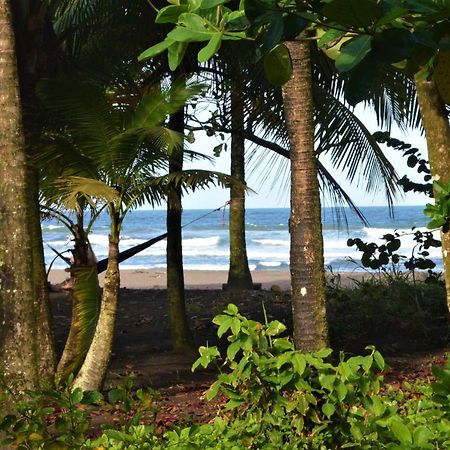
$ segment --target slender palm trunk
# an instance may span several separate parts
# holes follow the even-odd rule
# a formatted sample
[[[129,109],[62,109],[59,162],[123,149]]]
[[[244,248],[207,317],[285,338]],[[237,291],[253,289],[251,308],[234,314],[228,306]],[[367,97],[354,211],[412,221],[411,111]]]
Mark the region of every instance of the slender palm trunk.
[[[182,243],[182,195],[181,188],[171,188],[168,195],[167,212],[167,292],[169,307],[169,317],[172,345],[176,351],[182,351],[193,347],[191,332],[188,325],[185,308],[184,275],[183,266]],[[183,166],[183,148],[175,149],[169,158],[169,172],[176,172],[182,170]],[[184,110],[170,116],[169,127],[173,130],[184,133]]]
[[[120,276],[118,259],[119,251],[119,235],[116,227],[113,223],[112,231],[109,240],[108,265],[105,276],[100,312],[95,332],[90,346],[83,364],[74,382],[74,387],[79,387],[85,390],[100,390],[106,376],[111,355],[116,319],[116,315],[119,296],[120,282]]]
[[[316,350],[328,345],[328,332],[325,299],[325,282],[321,217],[320,194],[317,176],[317,167],[314,144],[313,106],[310,43],[306,39],[286,43],[292,59],[293,71],[291,79],[283,88],[283,95],[286,121],[290,140],[291,166],[290,269],[291,275],[294,341],[296,347],[305,351]]]
[[[37,387],[40,379],[48,379],[53,368],[52,361],[45,353],[52,342],[49,328],[40,330],[39,318],[49,318],[47,303],[40,303],[35,281],[39,274],[39,268],[35,266],[36,260],[37,236],[31,222],[37,219],[29,207],[30,180],[28,174],[28,163],[24,140],[16,58],[10,4],[9,0],[0,0],[0,186],[0,367],[8,374],[18,380],[22,387]]]
[[[422,80],[416,80],[416,87],[422,120],[427,142],[428,154],[432,177],[446,183],[450,180],[450,125],[444,102],[442,101],[434,81]],[[448,310],[450,310],[450,232],[445,233],[441,233],[443,258],[444,266],[444,276],[446,288],[447,302]]]
[[[245,233],[245,190],[243,186],[232,185],[230,189],[230,212],[229,229],[230,251],[230,263],[227,286],[228,289],[253,289],[253,284],[248,262]],[[242,97],[236,85],[231,90],[231,114],[232,130],[231,153],[231,175],[244,184],[245,182],[245,140],[242,133],[244,126],[244,110]]]

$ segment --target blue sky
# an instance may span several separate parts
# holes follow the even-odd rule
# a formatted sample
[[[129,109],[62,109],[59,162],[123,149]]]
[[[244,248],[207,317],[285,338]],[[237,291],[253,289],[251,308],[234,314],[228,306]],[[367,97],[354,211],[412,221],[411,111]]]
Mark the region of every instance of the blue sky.
[[[268,173],[263,163],[258,170],[247,169],[248,176],[247,180],[248,184],[255,192],[247,195],[246,208],[266,208],[289,207],[289,194],[286,179],[290,174],[285,169],[283,177],[275,165]],[[219,188],[212,188],[207,190],[195,192],[184,197],[183,205],[184,209],[214,209],[223,205],[230,198],[227,190]],[[358,206],[381,206],[386,205],[386,200],[382,193],[368,193],[360,186],[350,185],[339,172],[330,170],[332,166],[323,160],[326,166],[337,180],[344,186],[347,192]],[[407,167],[405,158],[401,157],[401,152],[384,148],[385,154],[397,170],[399,176],[408,175],[414,180],[423,181],[415,170]],[[422,156],[427,157],[425,138],[416,130],[410,130],[405,134],[395,127],[392,131],[391,136],[401,139],[420,149]],[[215,164],[213,165],[207,162],[198,162],[186,164],[185,168],[198,168],[214,170],[229,173],[229,152],[223,153],[220,158],[214,158]],[[212,156],[212,150],[217,144],[216,139],[199,135],[191,146],[192,149]],[[396,201],[398,205],[424,205],[429,200],[422,194],[408,193]],[[362,108],[357,108],[356,112],[372,133],[379,129],[373,116]],[[279,161],[287,170],[287,162],[280,156]]]

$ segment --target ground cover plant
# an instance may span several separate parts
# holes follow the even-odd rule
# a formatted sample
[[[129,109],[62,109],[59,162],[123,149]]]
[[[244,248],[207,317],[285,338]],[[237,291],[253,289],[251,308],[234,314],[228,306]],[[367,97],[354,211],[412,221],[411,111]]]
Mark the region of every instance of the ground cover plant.
[[[227,347],[222,357],[216,346],[203,346],[199,348],[200,356],[191,369],[216,365],[219,373],[204,395],[210,400],[218,397],[219,409],[216,418],[208,423],[181,423],[172,427],[158,428],[156,419],[159,409],[155,391],[135,388],[130,378],[104,395],[97,392],[86,392],[71,387],[33,391],[17,392],[5,377],[1,376],[2,402],[14,396],[14,411],[1,417],[0,425],[3,435],[3,443],[19,449],[69,448],[154,449],[172,448],[187,449],[203,448],[210,449],[256,449],[303,448],[308,449],[377,448],[384,449],[447,448],[450,443],[450,364],[432,369],[436,382],[407,384],[400,389],[384,385],[382,372],[387,368],[384,359],[374,347],[368,347],[364,356],[346,356],[342,352],[335,356],[330,349],[306,353],[295,350],[282,322],[266,319],[260,322],[244,317],[235,305],[229,304],[223,313],[214,318],[219,339],[227,335]],[[103,424],[97,420],[99,415],[103,418]]]

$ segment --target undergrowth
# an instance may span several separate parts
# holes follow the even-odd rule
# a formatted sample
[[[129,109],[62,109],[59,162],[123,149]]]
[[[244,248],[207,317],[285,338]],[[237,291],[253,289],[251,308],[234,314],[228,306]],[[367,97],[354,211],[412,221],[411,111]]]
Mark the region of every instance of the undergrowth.
[[[334,358],[330,349],[307,353],[295,350],[289,338],[284,336],[286,327],[276,320],[262,323],[245,318],[232,303],[223,313],[214,318],[219,338],[227,334],[228,345],[225,356],[215,347],[201,346],[199,359],[193,364],[193,369],[215,365],[219,371],[218,377],[205,394],[209,400],[220,394],[226,400],[213,423],[173,428],[160,435],[151,420],[157,409],[157,400],[153,391],[134,390],[130,381],[112,391],[105,397],[97,392],[83,392],[78,389],[47,389],[37,392],[17,393],[5,377],[0,377],[4,400],[14,395],[15,410],[0,418],[0,428],[4,437],[3,444],[19,449],[205,449],[315,449],[319,450],[352,448],[365,449],[444,449],[450,448],[450,363],[445,367],[433,369],[437,382],[407,386],[406,390],[383,388],[383,371],[386,365],[382,356],[374,347],[369,346],[364,356],[345,357],[343,353]],[[122,411],[123,419],[115,424],[109,423],[103,426],[99,436],[92,436],[92,419],[98,408]]]

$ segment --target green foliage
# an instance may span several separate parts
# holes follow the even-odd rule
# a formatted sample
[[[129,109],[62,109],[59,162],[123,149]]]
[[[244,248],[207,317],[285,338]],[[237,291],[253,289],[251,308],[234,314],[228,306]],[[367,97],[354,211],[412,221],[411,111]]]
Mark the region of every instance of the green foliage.
[[[154,422],[157,414],[159,410],[156,406],[156,402],[159,398],[158,393],[151,388],[145,389],[135,389],[133,374],[127,374],[122,383],[108,391],[107,397],[108,403],[104,408],[105,410],[115,414],[119,419],[120,428],[124,432],[129,432],[134,427],[140,424],[143,419],[147,421]]]
[[[109,403],[105,403],[101,394],[68,387],[57,391],[50,389],[19,394],[7,382],[4,376],[0,377],[3,399],[13,400],[14,410],[0,416],[0,428],[6,438],[2,443],[18,449],[149,449],[160,450],[170,448],[185,450],[303,449],[316,450],[353,448],[364,449],[446,449],[450,444],[450,362],[443,368],[434,368],[436,382],[430,385],[407,385],[407,391],[383,387],[382,373],[386,366],[383,357],[374,347],[367,347],[368,355],[345,358],[342,353],[333,365],[330,348],[308,354],[295,350],[291,341],[283,335],[287,327],[275,320],[263,324],[243,317],[235,305],[230,304],[223,313],[214,318],[220,337],[226,336],[229,344],[223,361],[217,347],[201,347],[199,359],[194,363],[193,369],[221,362],[222,371],[206,393],[209,399],[220,394],[225,400],[222,410],[213,423],[174,428],[160,435],[153,424],[155,411],[155,392],[134,389],[132,377],[127,377],[122,385],[111,390],[107,396]],[[103,412],[119,413],[125,418],[115,426],[106,428],[98,438],[89,438],[91,413],[100,402]],[[144,416],[151,424],[141,423]]]
[[[429,229],[442,228],[442,232],[447,233],[450,229],[450,182],[446,183],[435,180],[433,183],[433,187],[435,194],[435,205],[428,203],[424,211],[425,215],[430,218],[430,222],[426,225]]]
[[[381,239],[386,242],[379,245],[373,242],[368,243],[364,242],[359,238],[347,239],[347,246],[355,246],[359,251],[363,252],[361,259],[362,267],[374,270],[380,270],[387,276],[401,276],[402,265],[409,271],[413,272],[418,269],[431,271],[436,265],[432,260],[428,258],[430,248],[436,248],[441,247],[441,241],[435,239],[432,232],[416,230],[414,227],[410,233],[402,233],[394,232],[383,235]],[[402,255],[400,250],[401,246],[401,238],[409,235],[413,236],[414,245],[411,256]]]
[[[424,282],[418,280],[414,283],[403,276],[392,275],[371,277],[369,273],[365,280],[355,280],[355,287],[342,287],[337,279],[327,287],[327,309],[331,346],[348,352],[359,353],[369,344],[373,344],[384,353],[409,353],[444,347],[448,344],[449,321],[448,323],[445,289],[443,281],[430,277]]]
[[[47,387],[39,391],[29,391],[21,392],[17,391],[17,386],[11,385],[4,374],[0,373],[0,394],[4,394],[2,400],[0,396],[0,405],[9,403],[13,405],[8,414],[0,414],[0,431],[7,437],[0,442],[4,446],[10,445],[14,448],[20,449],[74,449],[81,448],[85,440],[85,434],[89,427],[91,406],[99,404],[104,398],[99,392],[83,392],[80,388],[72,389],[71,385],[72,379],[71,377],[66,387],[57,389]]]

